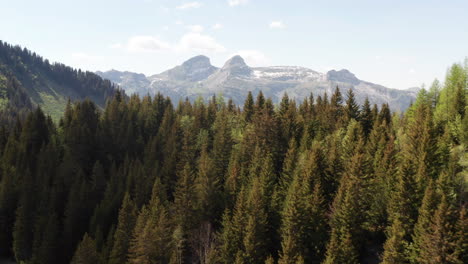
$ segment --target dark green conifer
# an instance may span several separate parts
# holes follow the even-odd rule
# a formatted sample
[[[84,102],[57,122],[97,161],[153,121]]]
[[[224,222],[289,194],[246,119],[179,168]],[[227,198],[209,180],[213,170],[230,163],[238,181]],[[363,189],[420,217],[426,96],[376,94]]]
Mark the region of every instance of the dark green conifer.
[[[135,205],[127,192],[122,202],[122,205],[119,212],[118,220],[118,224],[114,234],[114,238],[113,247],[110,253],[109,260],[110,264],[126,263],[132,234],[135,225],[136,219],[136,213],[137,213]]]

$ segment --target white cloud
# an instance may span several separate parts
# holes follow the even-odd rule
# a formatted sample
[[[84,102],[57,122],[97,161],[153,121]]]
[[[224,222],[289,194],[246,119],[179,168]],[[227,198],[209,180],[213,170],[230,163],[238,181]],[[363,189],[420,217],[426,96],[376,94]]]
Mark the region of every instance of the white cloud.
[[[174,23],[177,25],[183,25],[184,24],[183,21],[179,20],[178,20]]]
[[[203,26],[199,25],[190,25],[186,27],[192,32],[199,33],[200,33],[204,30]]]
[[[172,42],[167,42],[155,36],[147,35],[134,36],[129,39],[124,44],[118,43],[109,46],[114,49],[120,49],[129,52],[161,52],[159,51],[178,53],[186,53],[184,52],[193,53],[221,53],[226,51],[225,47],[214,39],[212,36],[202,33],[203,27],[199,25],[193,25],[188,27],[191,31],[181,36],[179,40]]]
[[[226,48],[217,42],[213,37],[195,32],[191,32],[184,35],[181,39],[177,48],[177,50],[184,51],[192,52],[211,53],[218,53],[225,52]]]
[[[127,50],[133,52],[155,52],[165,50],[167,50],[171,48],[170,44],[164,41],[163,41],[156,37],[150,36],[135,36],[131,38],[130,38],[127,44]]]
[[[212,28],[213,29],[218,30],[223,28],[223,25],[219,23],[217,23],[213,25]]]
[[[161,28],[165,31],[168,31],[169,29],[169,27],[168,26],[164,26]]]
[[[245,61],[249,66],[257,67],[262,66],[269,66],[271,63],[271,59],[263,53],[261,51],[255,50],[240,50],[234,54],[232,54],[228,57],[231,57],[235,55],[240,55]]]
[[[414,68],[410,68],[408,72],[410,73],[408,74],[415,74],[416,72]]]
[[[270,23],[269,27],[272,29],[284,29],[286,27],[284,23],[281,21],[274,21]]]
[[[244,5],[248,3],[250,1],[248,0],[228,0],[229,7],[230,6],[235,6]]]
[[[180,5],[175,8],[183,10],[185,9],[198,8],[202,6],[203,5],[199,2],[193,1],[195,2],[187,2]]]

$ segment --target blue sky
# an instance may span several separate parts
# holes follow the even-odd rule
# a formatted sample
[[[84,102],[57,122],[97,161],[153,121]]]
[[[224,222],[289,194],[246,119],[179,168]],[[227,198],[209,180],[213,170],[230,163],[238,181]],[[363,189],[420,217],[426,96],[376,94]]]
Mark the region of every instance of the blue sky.
[[[181,63],[192,56],[200,54],[208,55],[215,66],[221,66],[231,55],[240,54],[250,66],[279,65],[295,65],[304,66],[322,72],[332,69],[348,69],[361,79],[400,89],[431,83],[436,78],[443,79],[447,68],[453,63],[462,61],[468,54],[468,1],[460,0],[405,0],[355,0],[351,1],[339,0],[332,1],[310,0],[193,0],[84,0],[78,1],[58,0],[27,1],[23,0],[0,0],[1,11],[0,20],[0,40],[24,46],[51,60],[92,71],[115,69],[155,74]]]

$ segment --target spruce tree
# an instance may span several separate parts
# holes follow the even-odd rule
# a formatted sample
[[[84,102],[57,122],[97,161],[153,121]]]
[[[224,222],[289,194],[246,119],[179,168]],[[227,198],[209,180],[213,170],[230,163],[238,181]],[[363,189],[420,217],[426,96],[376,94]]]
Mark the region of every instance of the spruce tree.
[[[118,220],[118,224],[114,234],[114,238],[113,247],[110,253],[109,260],[109,264],[113,264],[126,263],[127,259],[128,252],[131,239],[131,235],[135,225],[136,219],[136,208],[134,203],[131,199],[128,193],[127,193],[122,201],[122,205],[119,212]]]
[[[385,264],[398,264],[409,263],[408,258],[406,252],[408,245],[407,241],[405,240],[406,232],[404,225],[403,225],[398,217],[393,222],[391,227],[389,231],[389,237],[384,245],[384,249],[382,263]]]
[[[355,96],[353,90],[351,89],[349,89],[347,93],[346,106],[345,111],[347,119],[348,120],[354,119],[355,120],[359,121],[360,119],[360,115],[359,106],[355,100]]]
[[[370,105],[370,103],[368,97],[366,97],[366,98],[363,105],[362,104],[362,108],[360,116],[360,120],[364,135],[367,137],[372,129],[373,125],[373,120],[372,111]]]
[[[359,240],[361,231],[362,217],[359,212],[362,200],[361,193],[364,189],[362,187],[363,184],[362,171],[363,162],[361,153],[357,152],[350,163],[351,165],[342,177],[339,188],[332,205],[332,213],[330,222],[331,228],[331,236],[327,246],[326,255],[324,263],[357,263],[359,256]]]
[[[97,251],[95,241],[86,233],[83,237],[82,241],[79,244],[71,261],[71,264],[85,264],[96,263],[96,264],[100,263],[100,259],[99,254]],[[125,262],[121,262],[119,263],[123,263]]]
[[[457,255],[456,246],[456,237],[454,231],[455,220],[452,207],[447,199],[445,194],[443,194],[440,202],[434,215],[430,225],[428,231],[422,239],[422,243],[420,245],[420,254],[418,259],[419,263],[460,263],[460,260]]]
[[[22,195],[20,200],[19,205],[16,211],[16,218],[13,229],[13,251],[17,262],[25,262],[29,260],[32,256],[33,226],[33,206],[31,198],[31,189],[27,189],[32,187],[28,183],[24,183],[26,188],[25,192]]]
[[[214,165],[212,160],[207,153],[206,146],[204,146],[198,163],[198,172],[194,183],[195,187],[195,194],[197,203],[195,206],[197,210],[202,221],[212,221],[216,219],[221,212],[219,211],[222,204],[220,204],[220,199],[219,176],[215,174],[213,169]]]
[[[130,243],[128,263],[166,263],[169,261],[171,250],[171,236],[170,219],[168,214],[166,197],[164,188],[161,183],[160,179],[156,179],[152,191],[152,197],[148,205],[144,205],[139,214],[133,232],[132,239]]]
[[[243,247],[244,251],[243,256],[243,261],[246,263],[260,263],[264,262],[267,256],[267,249],[268,243],[267,228],[268,222],[267,218],[265,194],[262,185],[261,179],[255,177],[252,184],[251,189],[247,198],[248,209],[244,236],[243,241]]]
[[[225,263],[235,263],[236,259],[241,262],[242,258],[243,239],[245,235],[245,229],[247,221],[247,213],[246,194],[245,189],[246,188],[242,187],[238,194],[235,206],[232,214],[228,211],[225,212],[223,216],[222,227],[221,240],[220,253],[224,264]]]
[[[254,107],[254,102],[253,97],[251,92],[249,90],[249,92],[246,99],[244,103],[243,110],[244,119],[246,122],[250,122],[251,121],[255,110]]]
[[[256,112],[261,112],[265,104],[265,98],[262,91],[260,91],[257,96],[256,99],[255,106]]]
[[[419,263],[419,257],[421,246],[424,242],[425,237],[429,231],[432,219],[437,208],[438,200],[438,196],[435,189],[432,180],[426,189],[424,197],[422,203],[421,207],[419,208],[418,219],[417,223],[416,223],[412,237],[412,242],[410,246],[410,259],[411,263]]]

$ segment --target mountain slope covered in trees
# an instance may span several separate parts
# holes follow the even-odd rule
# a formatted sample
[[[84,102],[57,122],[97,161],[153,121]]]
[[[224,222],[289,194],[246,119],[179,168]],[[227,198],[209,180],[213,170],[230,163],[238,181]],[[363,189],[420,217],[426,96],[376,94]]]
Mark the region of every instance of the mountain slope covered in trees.
[[[68,100],[69,99],[73,101],[88,98],[95,102],[99,107],[104,108],[107,98],[115,93],[115,86],[110,82],[91,72],[85,72],[77,70],[59,63],[52,63],[33,52],[21,47],[11,45],[5,42],[0,41],[0,108],[3,110],[20,110],[24,108],[30,109],[34,106],[40,106],[46,113],[51,115],[58,120],[63,113]]]
[[[329,97],[311,95],[299,104],[285,96],[277,106],[260,92],[255,99],[249,92],[242,111],[235,104],[212,97],[208,103],[184,101],[176,106],[162,95],[126,98],[118,91],[103,111],[89,100],[68,105],[58,125],[54,123],[38,108],[14,125],[0,128],[0,256],[13,258],[20,263],[271,263],[468,263],[466,201],[467,197],[468,155],[467,68],[455,63],[451,68],[444,84],[434,83],[428,91],[422,89],[413,105],[403,115],[392,113],[386,104],[379,108],[366,100],[362,106],[357,104],[352,89],[342,94],[338,88]]]

